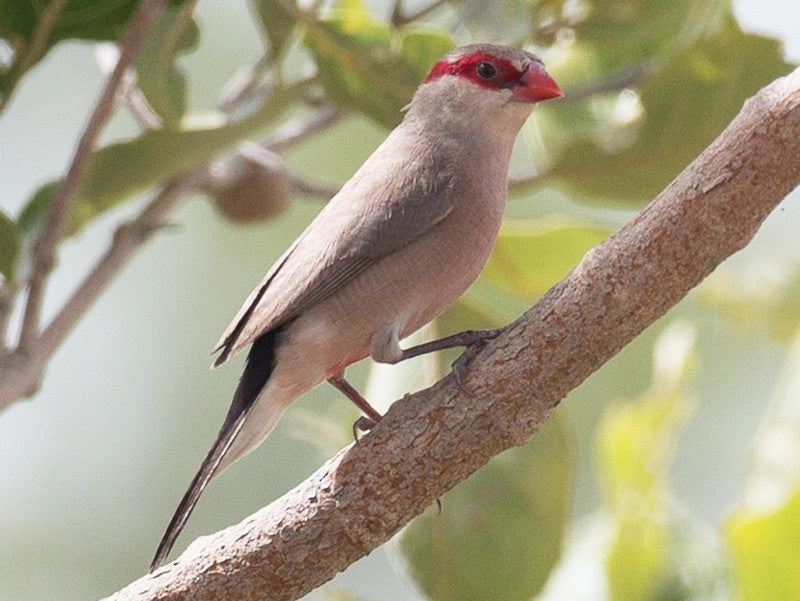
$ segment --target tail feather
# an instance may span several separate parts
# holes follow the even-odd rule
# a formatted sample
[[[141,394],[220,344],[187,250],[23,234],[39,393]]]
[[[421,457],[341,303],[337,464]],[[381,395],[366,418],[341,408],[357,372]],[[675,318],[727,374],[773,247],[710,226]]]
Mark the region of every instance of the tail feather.
[[[200,496],[211,479],[240,431],[248,415],[247,410],[230,422],[226,421],[218,437],[195,476],[179,504],[161,540],[149,570],[150,574],[156,570],[166,558],[196,505]]]
[[[149,570],[150,574],[156,570],[169,553],[195,507],[200,496],[211,479],[221,468],[223,469],[236,458],[223,462],[245,424],[259,394],[266,384],[274,367],[275,345],[278,330],[273,330],[263,335],[254,342],[248,355],[247,362],[234,395],[232,403],[219,434],[179,504],[161,540]]]

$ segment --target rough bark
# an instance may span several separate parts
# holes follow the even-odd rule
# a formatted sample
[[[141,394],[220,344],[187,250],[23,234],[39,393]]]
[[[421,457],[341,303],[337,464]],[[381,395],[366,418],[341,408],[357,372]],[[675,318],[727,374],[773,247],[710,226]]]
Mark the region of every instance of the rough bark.
[[[768,213],[800,182],[800,69],[759,92],[715,141],[630,223],[590,252],[572,272],[500,336],[474,356],[462,374],[462,387],[450,375],[429,389],[396,402],[378,426],[357,444],[347,447],[296,488],[241,523],[194,542],[177,561],[137,581],[110,598],[117,600],[296,600],[384,542],[442,494],[506,448],[527,442],[562,398],[680,300],[727,257],[747,245]]]

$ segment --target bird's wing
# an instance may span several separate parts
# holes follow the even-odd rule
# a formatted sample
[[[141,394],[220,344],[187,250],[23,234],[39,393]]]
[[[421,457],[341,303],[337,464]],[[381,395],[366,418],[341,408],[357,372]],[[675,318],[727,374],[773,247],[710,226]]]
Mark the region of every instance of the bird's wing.
[[[264,333],[294,318],[331,295],[383,257],[411,243],[422,236],[448,215],[453,208],[454,196],[451,189],[453,179],[447,166],[436,160],[430,151],[415,145],[386,152],[384,143],[330,202],[272,268],[246,301],[221,338],[215,350],[221,351],[214,365],[219,364]]]

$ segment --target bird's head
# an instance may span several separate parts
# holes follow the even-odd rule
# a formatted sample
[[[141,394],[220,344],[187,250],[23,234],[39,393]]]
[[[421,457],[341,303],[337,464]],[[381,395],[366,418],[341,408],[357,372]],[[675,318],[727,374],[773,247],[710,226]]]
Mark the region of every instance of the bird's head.
[[[564,95],[559,86],[547,72],[539,58],[529,52],[501,45],[485,44],[473,44],[454,49],[436,63],[420,86],[410,106],[409,114],[426,119],[440,120],[452,118],[465,124],[469,123],[480,126],[500,126],[516,132],[527,117],[535,103]]]

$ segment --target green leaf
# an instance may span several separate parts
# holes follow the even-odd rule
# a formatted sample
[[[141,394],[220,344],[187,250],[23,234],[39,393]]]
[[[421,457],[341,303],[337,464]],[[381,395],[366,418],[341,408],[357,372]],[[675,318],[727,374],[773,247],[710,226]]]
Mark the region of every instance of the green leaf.
[[[119,40],[136,5],[136,0],[47,0],[36,2],[28,2],[17,0],[0,0],[0,38],[5,39],[13,50],[13,60],[8,68],[0,68],[0,103],[5,104],[21,77],[45,56],[50,49],[60,41],[73,38],[89,40]]]
[[[204,129],[176,131],[165,130],[147,131],[134,140],[110,145],[94,153],[90,161],[86,176],[75,200],[72,226],[66,228],[67,235],[73,234],[99,214],[127,199],[184,172],[198,168],[247,137],[264,130],[281,117],[299,97],[306,84],[298,83],[275,91],[258,111],[242,121]],[[26,232],[37,225],[52,195],[54,183],[50,182],[38,190],[23,211]]]
[[[293,14],[289,11],[281,0],[253,0],[252,4],[264,32],[270,43],[273,56],[280,56],[288,39],[291,35],[295,26],[295,20]]]
[[[702,151],[724,128],[741,108],[742,102],[764,85],[790,69],[782,59],[779,43],[771,39],[743,33],[730,15],[713,35],[697,40],[687,49],[671,56],[654,76],[646,78],[639,89],[638,98],[630,92],[592,99],[592,108],[597,116],[597,126],[587,129],[593,139],[580,139],[563,152],[551,167],[552,175],[560,180],[570,189],[585,198],[624,204],[641,204],[654,196]],[[539,118],[547,120],[548,111],[559,110],[545,105]]]
[[[0,273],[4,276],[6,280],[13,280],[16,263],[18,257],[20,242],[20,232],[18,227],[14,220],[0,210]]]
[[[733,557],[735,580],[740,601],[757,601],[775,599],[800,600],[800,513],[800,489],[783,504],[770,512],[759,512],[739,511],[731,518],[726,527],[726,535]]]
[[[527,601],[541,590],[559,556],[568,512],[572,473],[572,462],[564,426],[556,412],[527,445],[509,450],[494,459],[443,497],[443,512],[439,515],[434,508],[416,519],[403,532],[398,544],[413,578],[429,599],[436,601],[462,601],[496,599],[507,601]]]
[[[61,40],[73,38],[88,40],[118,40],[123,33],[133,11],[138,3],[136,0],[67,0],[59,11],[58,6],[62,3],[57,0],[34,2],[21,2],[17,0],[0,0],[0,37],[8,40],[17,51],[24,50],[30,46],[45,17],[56,16],[44,40],[44,48],[48,49]]]
[[[694,331],[687,326],[673,325],[663,333],[654,351],[655,363],[653,382],[649,391],[636,403],[609,407],[598,429],[598,451],[599,477],[606,503],[617,525],[617,531],[606,561],[609,586],[612,600],[627,601],[647,601],[657,597],[656,593],[667,587],[673,572],[670,568],[670,546],[674,541],[670,529],[670,509],[668,501],[668,471],[673,459],[679,428],[688,412],[682,389],[693,355]]]
[[[412,70],[414,79],[412,82],[415,86],[427,76],[432,66],[445,54],[454,48],[454,42],[451,36],[441,31],[416,29],[405,29],[398,32],[395,37],[395,44],[399,49],[399,54]]]
[[[45,211],[52,200],[59,183],[54,181],[41,186],[33,195],[23,209],[18,219],[18,224],[21,232],[27,236],[33,233],[43,223]],[[64,230],[69,237],[75,230],[74,219],[75,211],[67,221]]]
[[[752,445],[751,468],[747,478],[743,503],[730,517],[725,528],[725,536],[733,559],[734,577],[738,591],[738,598],[744,601],[767,599],[800,599],[800,478],[800,463],[797,459],[800,444],[800,334],[796,333],[784,363],[784,368],[774,396],[769,403]]]
[[[187,82],[182,72],[176,65],[176,56],[195,48],[199,40],[199,29],[192,17],[194,2],[189,2],[182,6],[168,6],[159,16],[149,32],[135,61],[138,85],[155,111],[160,117],[164,127],[173,129],[177,127],[186,109]]]
[[[616,70],[630,61],[633,56],[640,59],[674,53],[692,44],[695,40],[716,30],[730,10],[727,0],[673,0],[667,3],[660,0],[640,0],[633,2],[626,0],[592,0],[585,12],[586,18],[577,25],[575,33],[578,41],[591,45],[598,63],[599,72],[606,73]]]
[[[346,108],[355,108],[387,127],[395,127],[402,118],[401,110],[410,101],[417,86],[440,56],[455,45],[444,32],[404,30],[395,33],[389,25],[372,21],[365,7],[359,0],[348,0],[336,3],[330,16],[318,21],[306,20],[304,40],[316,59],[319,77],[331,101]]]
[[[519,220],[504,223],[489,261],[483,273],[488,280],[511,291],[530,297],[538,297],[565,276],[581,259],[588,250],[609,236],[609,230],[583,225],[559,222],[551,220],[527,221]]]

